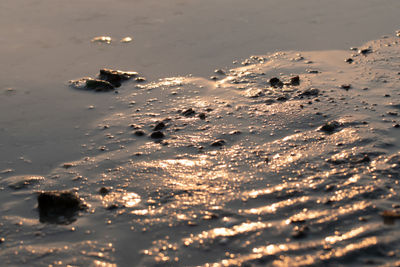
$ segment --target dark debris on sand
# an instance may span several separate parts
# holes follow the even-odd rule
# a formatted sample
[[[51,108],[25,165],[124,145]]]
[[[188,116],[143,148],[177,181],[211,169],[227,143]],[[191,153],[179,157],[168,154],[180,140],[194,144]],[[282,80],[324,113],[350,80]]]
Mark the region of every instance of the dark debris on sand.
[[[76,193],[69,191],[48,191],[39,193],[37,200],[38,202],[38,208],[39,212],[40,222],[44,223],[63,224],[68,224],[74,222],[79,211],[84,209],[86,206]]]

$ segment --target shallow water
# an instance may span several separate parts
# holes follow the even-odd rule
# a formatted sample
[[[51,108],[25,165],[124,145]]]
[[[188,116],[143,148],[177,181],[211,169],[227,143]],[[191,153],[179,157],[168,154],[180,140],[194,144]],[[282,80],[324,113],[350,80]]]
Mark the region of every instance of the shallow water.
[[[92,76],[104,67],[137,71],[152,81],[165,77],[191,74],[202,77],[213,75],[213,69],[227,66],[232,67],[232,61],[245,59],[250,55],[289,50],[308,50],[346,49],[351,46],[356,46],[397,30],[400,2],[396,0],[338,0],[334,1],[307,0],[303,1],[283,0],[265,0],[241,1],[237,0],[203,1],[189,0],[145,1],[107,0],[61,1],[41,0],[5,1],[0,2],[0,56],[2,64],[0,74],[0,124],[0,149],[8,152],[0,153],[0,170],[13,169],[15,174],[34,173],[45,174],[65,160],[73,160],[81,156],[81,144],[88,141],[85,135],[94,120],[105,115],[116,105],[113,96],[78,92],[67,88],[67,81],[85,76]],[[95,36],[111,36],[111,44],[90,42]],[[121,38],[128,37],[134,38],[132,42],[120,43]],[[88,106],[96,107],[89,111]]]
[[[95,122],[88,132],[89,141],[83,144],[82,158],[54,168],[45,177],[33,178],[20,189],[21,177],[3,173],[1,200],[1,234],[5,239],[1,246],[0,257],[6,264],[101,266],[149,266],[168,265],[195,266],[264,265],[279,266],[396,265],[399,260],[398,240],[399,226],[394,217],[383,219],[382,213],[387,210],[397,214],[399,209],[398,184],[399,169],[398,110],[400,91],[399,56],[400,46],[398,36],[365,43],[361,48],[369,48],[371,52],[364,55],[355,51],[282,52],[248,58],[240,67],[228,70],[215,81],[193,76],[167,78],[144,84],[128,83],[115,98],[117,108]],[[39,224],[35,192],[42,190],[65,190],[76,191],[89,207],[69,224]],[[277,76],[285,83],[295,75],[300,75],[300,85],[269,86],[269,78]],[[164,120],[164,138],[155,140],[149,137],[155,125]],[[144,130],[146,136],[135,136],[136,129]],[[98,193],[103,186],[109,189],[108,195]],[[320,128],[330,121],[332,127]],[[344,62],[348,58],[354,59],[352,64]],[[217,140],[225,140],[217,145],[211,145]],[[191,107],[196,113],[184,112]],[[347,90],[341,87],[349,84],[351,88]]]
[[[224,266],[231,265],[280,266],[399,265],[398,223],[394,217],[399,217],[398,177],[399,173],[399,83],[399,37],[392,37],[370,42],[359,48],[370,48],[372,53],[361,54],[346,48],[397,29],[398,1],[261,1],[163,1],[96,1],[62,2],[29,0],[0,2],[2,32],[0,46],[3,67],[0,73],[0,121],[3,126],[0,131],[0,261],[11,266],[29,265],[80,266]],[[119,94],[75,90],[67,86],[69,80],[94,75],[103,67],[137,71],[148,78],[147,83],[126,82],[118,90]],[[36,204],[38,191],[69,190],[78,193],[88,207],[77,215],[52,221],[41,218]],[[300,75],[300,86],[269,87],[269,79],[276,76],[286,83],[295,75]],[[164,138],[155,140],[149,137],[160,120],[164,122]],[[95,36],[112,36],[111,44],[90,42]],[[224,74],[214,73],[214,68],[222,66]],[[119,42],[128,35],[134,39],[130,42]],[[350,64],[345,62],[349,57],[355,61]],[[194,114],[184,113],[192,107]],[[134,134],[142,129],[144,136]],[[320,128],[331,121],[330,127]]]

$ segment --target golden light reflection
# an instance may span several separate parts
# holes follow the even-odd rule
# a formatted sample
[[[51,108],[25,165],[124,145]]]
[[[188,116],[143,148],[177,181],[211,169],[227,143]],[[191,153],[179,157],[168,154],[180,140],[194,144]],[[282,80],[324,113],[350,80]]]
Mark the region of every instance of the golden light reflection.
[[[302,197],[289,199],[269,205],[257,208],[253,208],[246,210],[241,211],[242,213],[249,214],[257,214],[259,215],[267,213],[275,213],[278,209],[294,205],[299,203],[303,203],[309,201],[311,197],[305,196]]]
[[[141,202],[141,199],[139,195],[135,193],[131,192],[119,191],[121,192],[115,191],[117,192],[111,192],[105,196],[103,198],[103,203],[106,207],[107,206],[114,204],[119,204],[125,207],[130,208],[134,207]]]

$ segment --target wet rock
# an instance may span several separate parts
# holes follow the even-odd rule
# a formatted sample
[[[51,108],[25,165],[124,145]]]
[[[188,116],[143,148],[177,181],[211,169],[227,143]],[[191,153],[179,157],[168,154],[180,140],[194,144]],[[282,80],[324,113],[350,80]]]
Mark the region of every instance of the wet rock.
[[[69,191],[49,191],[47,192],[41,192],[37,198],[40,220],[40,222],[44,223],[67,224],[71,223],[76,220],[77,213],[85,208],[85,205],[82,201],[77,194]]]
[[[206,118],[206,114],[205,113],[201,113],[197,116],[202,120],[205,120]]]
[[[153,130],[154,131],[159,131],[165,128],[166,126],[164,122],[160,122],[156,124]]]
[[[137,76],[139,74],[136,72],[128,72],[117,70],[105,69],[101,69],[98,77],[101,81],[102,80],[106,81],[110,83],[115,87],[119,87],[121,86],[121,82],[125,81]]]
[[[165,135],[160,131],[156,131],[154,132],[149,136],[153,139],[162,139]]]
[[[196,112],[191,108],[188,109],[182,112],[182,115],[186,117],[188,117],[193,116]]]
[[[366,55],[373,52],[372,51],[370,48],[365,48],[367,49],[359,49],[358,52],[359,54]]]
[[[291,77],[290,80],[290,85],[295,86],[301,85],[300,84],[300,77],[298,76],[293,76],[295,77]]]
[[[308,70],[307,72],[311,74],[316,74],[321,73],[317,70]]]
[[[12,189],[17,190],[23,189],[35,184],[39,183],[39,182],[44,180],[45,178],[41,176],[23,175],[19,175],[21,176],[13,176],[2,180],[2,183],[5,183],[8,187]]]
[[[135,81],[139,83],[147,81],[146,80],[146,78],[142,77],[139,77],[135,78]]]
[[[305,90],[299,95],[302,96],[318,96],[320,92],[320,90],[316,88],[310,88]]]
[[[255,88],[251,88],[247,90],[246,89],[245,96],[251,98],[256,98],[264,95],[264,93],[262,89]]]
[[[345,84],[341,85],[341,88],[347,90],[351,89],[352,87],[352,85],[350,84]]]
[[[146,133],[142,130],[138,130],[134,132],[134,135],[139,136],[144,136],[145,134]]]
[[[98,43],[103,43],[110,44],[112,42],[112,38],[108,36],[98,36],[93,38],[92,37],[91,42]]]
[[[328,122],[321,127],[320,130],[327,133],[331,133],[338,129],[341,125],[339,122],[335,121],[330,121],[332,122]]]
[[[63,166],[63,168],[67,169],[77,166],[73,163],[64,163]]]
[[[214,72],[217,74],[222,75],[226,75],[225,71],[221,69],[216,69]]]
[[[272,87],[283,87],[283,82],[279,80],[281,79],[278,79],[280,78],[274,77],[270,79],[269,82]]]
[[[286,96],[281,96],[276,99],[278,101],[284,102],[282,101],[287,101],[288,99],[288,97]]]
[[[226,142],[224,141],[226,140],[220,139],[218,140],[217,140],[211,143],[211,146],[214,147],[220,147],[224,146]]]
[[[86,77],[76,80],[72,80],[69,82],[71,87],[75,88],[76,89],[82,89],[91,90],[99,92],[103,92],[115,90],[115,88],[112,84],[107,81],[97,79],[93,79],[88,77]]]

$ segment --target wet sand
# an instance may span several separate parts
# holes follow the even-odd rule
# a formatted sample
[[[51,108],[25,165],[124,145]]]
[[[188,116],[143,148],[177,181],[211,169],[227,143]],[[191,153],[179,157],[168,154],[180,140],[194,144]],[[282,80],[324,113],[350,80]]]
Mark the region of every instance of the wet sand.
[[[140,266],[176,265],[187,266],[272,265],[281,266],[334,265],[394,265],[398,263],[398,218],[399,133],[399,36],[368,42],[356,51],[281,52],[245,59],[240,67],[227,70],[215,80],[191,76],[166,78],[148,84],[132,84],[130,90],[121,90],[116,100],[121,108],[98,120],[90,132],[91,141],[85,144],[82,158],[55,168],[43,178],[12,176],[2,180],[2,234],[4,238],[0,255],[2,261],[12,265],[36,264],[112,266],[133,264]],[[60,218],[58,224],[42,216],[38,222],[37,191],[67,190],[78,193],[87,207],[68,218]],[[151,136],[156,131],[162,131],[163,138]],[[299,85],[292,78],[299,74]],[[144,136],[135,134],[140,128]]]
[[[1,143],[0,193],[0,260],[8,265],[55,266],[145,266],[172,265],[189,266],[270,265],[275,266],[395,265],[399,262],[397,217],[400,217],[398,194],[400,75],[399,38],[391,33],[389,37],[366,43],[353,50],[344,49],[367,38],[374,39],[388,30],[398,4],[392,1],[379,2],[367,1],[364,9],[354,3],[345,5],[352,15],[342,14],[343,20],[328,16],[328,7],[308,0],[315,8],[302,10],[291,2],[279,5],[272,0],[268,9],[270,16],[264,15],[261,2],[255,2],[253,7],[238,3],[230,6],[223,2],[206,7],[193,1],[158,4],[137,2],[138,10],[159,10],[151,17],[126,21],[131,3],[118,0],[112,8],[123,13],[117,18],[104,11],[104,5],[85,1],[78,11],[69,13],[74,5],[55,3],[56,13],[39,13],[41,4],[33,0],[27,8],[39,12],[22,19],[3,46],[3,55],[10,66],[1,73],[3,92]],[[138,71],[148,82],[127,81],[114,92],[98,93],[70,88],[67,81],[86,76],[95,76],[104,67]],[[38,193],[64,190],[78,194],[83,206],[51,218],[38,208]],[[348,38],[327,38],[348,26],[346,19],[354,22],[359,34],[347,31]],[[175,27],[191,17],[199,39],[209,39],[209,43],[197,42],[192,31]],[[101,35],[112,35],[112,44],[90,43],[92,38]],[[215,19],[200,25],[195,24],[200,9]],[[275,32],[260,33],[259,24],[269,25],[268,20],[274,21]],[[153,26],[168,27],[158,39],[150,34]],[[241,34],[227,34],[224,29],[233,23]],[[383,22],[370,24],[366,33],[358,23],[376,22],[374,15]],[[219,34],[199,31],[214,23]],[[15,10],[15,4],[2,3],[2,10]],[[291,11],[292,20],[274,20]],[[369,14],[368,19],[355,22],[352,17]],[[124,36],[133,36],[131,43],[119,43]],[[69,30],[61,34],[58,25],[69,25]],[[343,8],[344,2],[338,1],[330,10]],[[128,25],[142,25],[130,34]],[[46,18],[40,23],[31,23],[33,18]],[[237,24],[222,18],[237,18]],[[37,36],[51,36],[48,41]],[[299,85],[292,79],[299,75]],[[311,52],[300,52],[305,46]],[[28,43],[15,41],[26,38]],[[259,56],[245,57],[256,52]],[[222,69],[215,73],[214,66]]]

